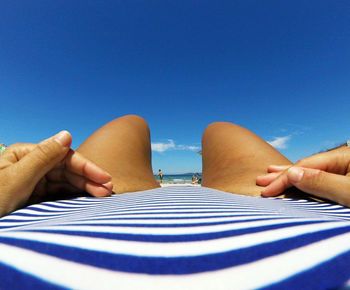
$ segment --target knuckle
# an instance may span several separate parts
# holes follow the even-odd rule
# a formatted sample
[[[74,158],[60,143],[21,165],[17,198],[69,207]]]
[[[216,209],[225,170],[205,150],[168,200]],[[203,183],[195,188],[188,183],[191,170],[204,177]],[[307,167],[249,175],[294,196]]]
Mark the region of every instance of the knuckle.
[[[305,180],[311,188],[317,188],[321,185],[324,184],[325,180],[326,177],[324,172],[320,170],[312,170],[312,172],[305,175]]]
[[[10,145],[6,150],[7,152],[11,152],[17,155],[17,153],[25,155],[24,154],[32,150],[33,147],[34,149],[35,144],[29,143],[18,143],[20,142]]]
[[[321,163],[326,161],[327,159],[327,157],[325,155],[321,154],[317,154],[315,155],[314,155],[301,159],[296,162],[296,165],[302,167],[309,167],[310,165],[311,169],[313,167],[315,163]]]
[[[44,146],[38,145],[37,148],[37,154],[35,155],[36,159],[36,163],[37,162],[41,164],[43,164],[47,163],[48,159],[49,159],[47,155],[47,150],[42,147]]]
[[[10,150],[23,146],[23,143],[16,142],[18,143],[15,143],[11,145],[6,149],[9,150]]]
[[[304,158],[303,158],[297,161],[297,165],[303,167],[308,167],[306,166],[310,163],[312,163],[312,161],[315,157],[316,156],[312,156]]]
[[[15,143],[10,146],[9,145],[9,149],[11,147],[16,148],[16,147],[31,146],[35,144],[32,143],[17,142]]]
[[[59,151],[59,145],[54,143],[57,143],[53,141],[54,142],[48,142],[44,144],[38,144],[37,146],[37,150],[38,154],[36,155],[38,160],[38,162],[45,163],[49,162],[56,158]]]

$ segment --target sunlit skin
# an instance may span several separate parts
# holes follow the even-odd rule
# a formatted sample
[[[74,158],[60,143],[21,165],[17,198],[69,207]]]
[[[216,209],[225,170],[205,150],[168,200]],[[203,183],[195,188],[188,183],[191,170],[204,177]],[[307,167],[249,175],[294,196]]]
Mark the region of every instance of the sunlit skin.
[[[293,186],[311,195],[336,202],[346,206],[350,206],[350,148],[344,145],[343,147],[323,153],[317,154],[301,160],[292,166],[289,165],[283,166],[270,165],[267,169],[268,174],[257,177],[256,181],[259,186],[266,186],[262,192],[262,196],[277,196],[282,193],[287,189]]]
[[[211,124],[205,129],[202,140],[202,146],[203,178],[202,185],[208,187],[239,194],[254,196],[260,196],[263,187],[256,184],[256,176],[266,173],[266,168],[271,164],[278,164],[283,165],[288,164],[293,165],[290,161],[277,150],[254,133],[243,127],[227,122],[216,122]]]
[[[238,125],[226,122],[217,122],[208,126],[203,135],[202,147],[203,159],[203,185],[209,187],[229,192],[252,196],[275,197],[305,197],[305,193],[324,199],[334,201],[343,205],[350,206],[350,147],[345,145],[329,151],[308,157],[294,164],[264,140],[252,132]]]
[[[69,193],[76,193],[84,191],[94,196],[109,196],[112,192],[111,175],[81,155],[70,148],[72,137],[68,131],[63,131],[58,134],[38,144],[18,143],[7,148],[0,157],[0,215],[6,214],[29,203],[42,201],[62,191]]]
[[[135,115],[126,115],[108,123],[97,130],[75,151],[71,149],[72,137],[69,132],[64,131],[38,144],[17,143],[7,148],[0,156],[0,216],[4,215],[29,204],[47,200],[68,198],[84,192],[96,197],[102,197],[117,193],[141,191],[161,187],[152,174],[150,132],[145,119]],[[350,206],[350,148],[345,146],[331,151],[315,155],[302,160],[293,165],[286,157],[254,133],[240,126],[226,122],[214,122],[205,129],[202,140],[203,186],[238,194],[254,196],[282,196],[290,187],[289,197],[299,193],[295,188],[319,197],[332,200],[344,205]]]
[[[62,199],[86,193],[96,197],[102,197],[117,193],[146,190],[161,187],[153,175],[151,163],[151,154],[150,135],[148,126],[144,119],[135,115],[126,115],[108,123],[97,130],[75,151],[71,149],[72,137],[69,132],[65,131],[38,144],[19,143],[8,147],[0,157],[0,216],[4,215],[29,204],[54,199]]]
[[[19,143],[8,147],[0,157],[0,215],[4,215],[29,204],[49,200],[69,198],[86,193],[96,197],[102,197],[117,193],[141,191],[161,187],[154,177],[151,164],[151,151],[150,134],[148,126],[144,119],[135,115],[126,115],[111,121],[100,128],[87,138],[76,151],[71,149],[72,137],[69,132],[63,131],[60,137],[54,136],[38,144]]]

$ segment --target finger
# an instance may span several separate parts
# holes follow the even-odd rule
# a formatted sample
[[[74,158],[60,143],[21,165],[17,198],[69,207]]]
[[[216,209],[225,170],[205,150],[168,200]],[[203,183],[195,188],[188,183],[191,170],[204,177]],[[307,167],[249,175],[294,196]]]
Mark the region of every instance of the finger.
[[[62,168],[54,168],[46,174],[46,179],[50,182],[58,183],[61,182],[66,182],[67,180],[65,174],[65,170]]]
[[[279,172],[286,170],[293,165],[270,165],[269,167],[268,165],[267,171],[268,173]]]
[[[27,203],[30,204],[40,203],[41,202],[53,199],[64,198],[70,197],[77,194],[82,192],[82,191],[67,183],[57,183],[47,182],[44,177],[37,185],[34,190]],[[60,194],[59,197],[55,198],[56,194]]]
[[[269,197],[276,196],[283,193],[285,190],[292,186],[288,180],[287,171],[284,171],[283,173],[278,176],[278,177],[262,190],[261,195],[265,197]]]
[[[62,196],[73,194],[75,194],[83,192],[83,190],[79,189],[76,187],[68,183],[53,183],[51,182],[47,184],[47,194],[45,195],[53,195],[58,193]]]
[[[30,198],[29,201],[30,204],[36,203],[61,199],[65,199],[72,198],[79,196],[82,196],[83,191],[78,189],[71,185],[67,183],[47,183],[46,190],[47,188],[47,190],[44,195],[37,195],[35,191]]]
[[[31,196],[29,200],[31,201],[35,199],[36,200],[38,200],[42,198],[47,192],[47,187],[48,183],[45,177],[44,177],[37,183]]]
[[[112,179],[111,175],[83,156],[75,151],[71,150],[68,155],[65,161],[65,165],[66,169],[73,173],[83,176],[92,181],[96,183],[103,184],[108,182]]]
[[[334,150],[317,154],[301,160],[294,165],[300,167],[317,169],[328,172],[332,173],[341,174],[346,174],[350,160],[350,150]]]
[[[325,171],[332,173],[341,174],[346,175],[347,171],[350,160],[350,150],[343,150],[339,151],[335,150],[314,155],[301,160],[296,163],[297,167],[310,168]],[[283,191],[292,186],[288,179],[287,175],[288,171],[286,169],[281,176],[271,183],[261,192],[262,196],[276,196],[282,193]],[[272,168],[267,170],[276,170],[284,168],[282,167],[278,168],[278,166],[272,166]]]
[[[6,149],[0,156],[0,169],[6,168],[7,167],[17,162],[27,154],[33,150],[37,146],[36,144],[28,143],[16,143],[12,145],[6,148]]]
[[[66,171],[65,175],[68,182],[75,187],[81,190],[83,190],[94,196],[107,196],[111,195],[113,188],[112,182],[108,182],[104,184],[99,184],[89,180],[82,176],[73,173],[67,172]]]
[[[275,172],[273,173],[269,173],[265,175],[257,176],[256,180],[256,184],[260,186],[267,186],[277,178],[281,173],[279,172]]]
[[[350,178],[346,176],[330,173],[321,170],[298,167],[293,167],[288,170],[287,176],[290,184],[305,192],[324,198],[335,201],[338,203],[348,206],[350,206]]]
[[[112,192],[105,193],[107,194],[101,193],[100,189],[99,188],[96,192],[96,187],[91,187],[90,191],[87,190],[86,186],[85,186],[87,181],[91,181],[92,183],[90,184],[95,184],[95,182],[84,177],[68,171],[61,168],[57,168],[52,170],[46,175],[46,180],[50,182],[51,183],[65,183],[67,182],[77,189],[87,191],[94,196],[106,195],[110,195],[111,193]],[[107,181],[106,183],[102,184],[105,187],[109,190],[111,191],[113,187],[109,184],[111,183]],[[96,183],[96,184],[102,185],[98,183]]]
[[[22,183],[30,185],[34,188],[38,181],[47,173],[58,163],[63,159],[68,152],[72,139],[70,133],[66,131],[62,131],[53,137],[42,142],[37,145],[34,150],[25,155],[24,157],[10,167],[12,172],[15,174],[17,179],[22,181]]]

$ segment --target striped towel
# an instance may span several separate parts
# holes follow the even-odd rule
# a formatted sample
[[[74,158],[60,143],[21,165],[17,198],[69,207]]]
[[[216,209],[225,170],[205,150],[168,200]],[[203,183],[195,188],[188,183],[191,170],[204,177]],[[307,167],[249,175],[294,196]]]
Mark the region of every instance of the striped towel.
[[[81,197],[76,199],[42,203],[22,209],[0,219],[0,289],[61,289],[65,288],[82,289],[216,289],[325,289],[347,287],[350,276],[350,209],[338,205],[304,200],[257,198],[231,194],[203,187],[192,187],[180,186],[130,193],[103,198]]]

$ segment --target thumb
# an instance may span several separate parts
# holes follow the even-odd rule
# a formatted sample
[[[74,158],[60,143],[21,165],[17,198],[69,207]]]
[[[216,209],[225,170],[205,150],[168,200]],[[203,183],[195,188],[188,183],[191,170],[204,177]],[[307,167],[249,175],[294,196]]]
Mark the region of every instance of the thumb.
[[[71,134],[67,131],[61,131],[61,132],[50,138],[43,141],[36,146],[34,150],[30,152],[21,159],[16,163],[14,165],[17,178],[25,182],[26,181],[30,182],[31,185],[35,186],[38,181],[42,178],[58,163],[64,158],[70,149],[70,147],[72,140]]]
[[[292,167],[288,169],[287,176],[288,180],[292,185],[305,192],[324,198],[335,201],[341,204],[349,206],[350,202],[350,178],[346,176],[330,173],[320,170],[316,169],[312,169],[300,167]]]

